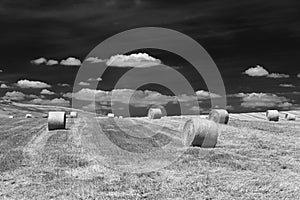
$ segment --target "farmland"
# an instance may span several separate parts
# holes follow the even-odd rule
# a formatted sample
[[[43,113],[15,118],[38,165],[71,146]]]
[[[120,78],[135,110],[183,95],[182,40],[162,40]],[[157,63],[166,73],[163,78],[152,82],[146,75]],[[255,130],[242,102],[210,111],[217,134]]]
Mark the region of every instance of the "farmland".
[[[195,116],[183,116],[165,117],[159,120],[149,120],[145,118],[135,118],[111,119],[101,117],[97,118],[89,113],[80,112],[78,118],[67,118],[67,130],[47,131],[47,119],[40,117],[54,108],[26,108],[14,105],[3,105],[0,118],[0,199],[151,199],[300,199],[300,121],[286,121],[281,117],[279,122],[267,122],[262,113],[232,114],[228,125],[219,125],[219,137],[217,146],[213,149],[203,149],[196,147],[184,147],[181,142],[181,134],[184,123],[190,118]],[[35,118],[25,119],[24,114],[29,112],[34,114]],[[10,114],[14,114],[14,119],[6,118]],[[299,117],[300,111],[291,111]]]

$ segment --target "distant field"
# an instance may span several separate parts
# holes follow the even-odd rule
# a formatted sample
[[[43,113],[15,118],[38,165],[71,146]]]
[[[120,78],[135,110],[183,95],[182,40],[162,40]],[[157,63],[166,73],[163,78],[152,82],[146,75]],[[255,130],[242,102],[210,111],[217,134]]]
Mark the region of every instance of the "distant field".
[[[165,117],[160,120],[149,120],[145,118],[128,118],[112,120],[105,118],[95,118],[88,113],[79,112],[79,118],[73,119],[67,119],[67,130],[47,132],[47,119],[41,118],[42,114],[48,112],[50,108],[26,108],[18,106],[4,105],[0,110],[0,199],[130,199],[279,199],[300,199],[300,118],[295,121],[285,121],[282,113],[280,122],[267,122],[263,113],[230,114],[229,125],[219,125],[219,139],[216,149],[203,149],[196,147],[184,147],[181,142],[181,133],[183,125],[189,118],[198,116],[183,116]],[[36,118],[30,119],[24,119],[24,113],[33,113]],[[7,119],[9,114],[14,114],[17,118]],[[300,111],[290,111],[300,117]],[[131,173],[141,170],[148,172]],[[155,167],[160,169],[151,172]],[[164,168],[159,167],[167,163]]]

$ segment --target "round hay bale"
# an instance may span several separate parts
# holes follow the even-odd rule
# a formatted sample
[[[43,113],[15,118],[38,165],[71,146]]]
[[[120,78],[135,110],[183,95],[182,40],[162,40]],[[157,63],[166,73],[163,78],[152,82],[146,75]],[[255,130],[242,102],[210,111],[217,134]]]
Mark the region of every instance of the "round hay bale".
[[[11,115],[10,117],[9,115],[9,119],[13,119],[15,117]]]
[[[186,146],[198,146],[204,148],[213,148],[216,146],[218,137],[218,125],[213,121],[205,119],[197,118],[192,118],[194,119],[190,119],[184,124],[183,131],[183,144]]]
[[[43,113],[42,118],[48,118],[48,114],[44,114]]]
[[[77,118],[78,114],[77,112],[73,111],[71,112],[70,113],[70,117],[73,118]]]
[[[266,115],[267,119],[270,121],[277,121],[275,122],[279,121],[279,114],[278,110],[267,110]]]
[[[162,116],[162,112],[160,108],[150,108],[148,112],[148,118],[151,119],[160,119]]]
[[[32,114],[27,114],[26,113],[25,118],[33,118]]]
[[[228,123],[229,119],[229,115],[227,111],[228,110],[220,109],[216,109],[212,110],[209,114],[208,119],[214,121],[215,123],[226,124]]]
[[[296,120],[296,116],[293,114],[288,113],[286,114],[285,115],[285,119],[291,121],[295,121]]]
[[[109,113],[107,114],[108,118],[114,118],[115,117],[113,113]]]
[[[60,112],[56,111],[54,112],[49,112],[48,117],[48,128],[49,132],[50,130],[65,129],[66,125],[66,113],[64,112]]]

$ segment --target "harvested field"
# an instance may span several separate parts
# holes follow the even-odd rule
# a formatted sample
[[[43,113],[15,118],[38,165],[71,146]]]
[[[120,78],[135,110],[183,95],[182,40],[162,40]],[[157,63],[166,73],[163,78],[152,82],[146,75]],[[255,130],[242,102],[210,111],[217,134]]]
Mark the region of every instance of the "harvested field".
[[[66,130],[47,131],[47,120],[41,117],[37,119],[29,119],[19,118],[13,119],[1,118],[0,169],[0,199],[150,199],[300,199],[300,121],[284,121],[281,116],[279,122],[268,122],[265,117],[258,113],[238,114],[231,114],[228,125],[219,124],[219,136],[216,148],[210,149],[204,149],[196,147],[183,147],[181,140],[181,131],[185,123],[191,116],[164,117],[159,120],[149,120],[145,118],[125,118],[121,119],[93,118],[87,113],[81,112],[78,118],[68,118]],[[24,111],[19,108],[7,108],[16,113]],[[295,115],[299,115],[299,111],[291,111]],[[40,113],[42,113],[46,111],[45,107]]]

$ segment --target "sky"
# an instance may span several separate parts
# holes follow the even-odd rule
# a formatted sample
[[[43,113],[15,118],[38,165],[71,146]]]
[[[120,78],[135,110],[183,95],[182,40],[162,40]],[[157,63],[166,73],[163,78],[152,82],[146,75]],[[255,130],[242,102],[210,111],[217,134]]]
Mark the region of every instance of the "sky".
[[[166,51],[154,49],[139,49],[119,55],[88,57],[89,53],[101,42],[114,35],[130,29],[144,27],[161,27],[178,31],[194,39],[206,50],[217,66],[225,85],[227,104],[226,108],[231,112],[240,112],[263,111],[267,109],[277,109],[281,110],[300,109],[300,56],[300,2],[295,0],[277,1],[250,0],[234,1],[199,0],[195,1],[153,0],[71,0],[59,1],[33,0],[29,1],[19,0],[1,0],[0,5],[0,24],[2,28],[0,32],[0,96],[2,100],[7,99],[19,102],[38,104],[72,106],[72,100],[80,101],[83,109],[95,109],[104,114],[110,111],[112,104],[128,105],[127,98],[131,99],[129,109],[131,114],[143,116],[150,105],[165,105],[168,114],[178,114],[183,103],[191,114],[198,114],[198,109],[203,113],[211,109],[211,100],[224,96],[209,90],[201,75],[197,73],[191,63],[176,54]],[[162,78],[165,71],[173,69],[183,75],[196,93],[175,95],[168,87],[153,83],[133,89],[134,83],[145,79],[149,69],[155,69]],[[101,77],[96,74],[74,84],[77,72],[84,63],[92,63],[94,67],[109,66]],[[128,78],[121,86],[114,85],[131,69],[137,69],[137,76]],[[170,85],[181,87],[177,78],[168,76],[167,81]],[[96,95],[96,102],[92,102],[88,95]],[[115,102],[110,101],[114,92],[118,98]],[[199,103],[196,107],[192,103],[195,99]],[[91,89],[95,84],[97,88]]]

